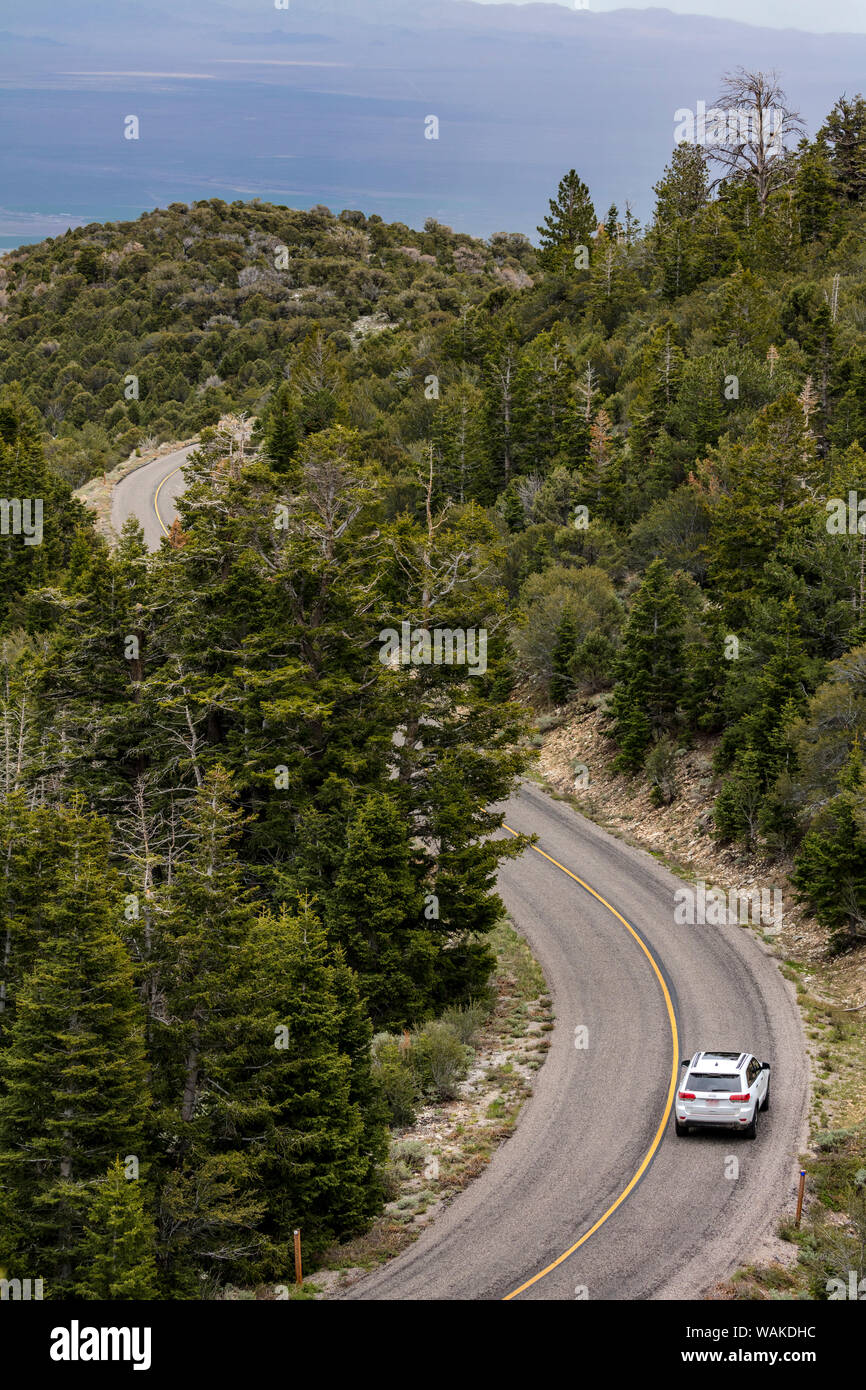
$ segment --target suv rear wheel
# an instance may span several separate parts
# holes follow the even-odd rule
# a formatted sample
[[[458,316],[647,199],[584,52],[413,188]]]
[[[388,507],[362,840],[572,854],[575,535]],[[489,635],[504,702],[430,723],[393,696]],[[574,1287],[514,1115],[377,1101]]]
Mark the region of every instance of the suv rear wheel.
[[[682,1137],[687,1135],[689,1130],[688,1125],[681,1124],[675,1116],[675,1132],[677,1136]]]
[[[759,1104],[756,1102],[752,1118],[749,1124],[745,1127],[744,1132],[745,1137],[751,1140],[755,1140],[757,1135],[758,1116]]]

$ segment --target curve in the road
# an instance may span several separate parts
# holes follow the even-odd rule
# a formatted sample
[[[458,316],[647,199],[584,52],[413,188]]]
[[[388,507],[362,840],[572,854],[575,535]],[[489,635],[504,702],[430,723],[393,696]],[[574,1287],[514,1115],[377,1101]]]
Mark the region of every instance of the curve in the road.
[[[674,893],[683,883],[645,853],[621,842],[529,783],[507,804],[507,825],[538,836],[539,848],[500,866],[499,893],[545,971],[557,1016],[551,1047],[515,1132],[496,1152],[488,1168],[443,1211],[408,1250],[346,1291],[343,1297],[365,1300],[494,1299],[665,1299],[694,1297],[752,1253],[771,1229],[781,1204],[796,1186],[795,1156],[803,1139],[809,1077],[795,995],[764,947],[745,928],[675,926]],[[699,1048],[749,1049],[773,1063],[774,1104],[754,1144],[729,1131],[679,1139],[661,1118],[669,1114],[672,1030],[665,993],[646,959],[655,960],[675,1016],[683,1056]],[[588,1027],[590,1047],[580,1052],[572,1045],[577,1024]]]
[[[659,966],[646,944],[632,926],[612,905],[587,882],[534,844],[531,849],[569,877],[599,902],[624,926],[645,954],[661,988],[670,1024],[672,1048],[671,1078],[664,1111],[652,1142],[637,1171],[610,1207],[599,1217],[591,1228],[545,1268],[525,1281],[505,1297],[505,1302],[513,1299],[556,1269],[582,1245],[593,1236],[626,1199],[642,1177],[662,1140],[673,1103],[679,1070],[679,1043],[675,1011],[669,989]],[[502,828],[516,838],[519,833],[504,823]]]
[[[151,550],[157,550],[163,538],[168,535],[176,515],[176,500],[185,488],[183,467],[190,453],[199,446],[192,444],[158,457],[134,470],[116,484],[112,495],[111,518],[114,529],[118,534],[128,517],[137,517],[144,531],[146,543]]]
[[[154,510],[158,522],[164,535],[168,536],[170,533],[170,526],[167,526],[160,512],[159,504],[160,494],[164,486],[182,470],[178,466],[163,478],[156,490],[154,497]]]

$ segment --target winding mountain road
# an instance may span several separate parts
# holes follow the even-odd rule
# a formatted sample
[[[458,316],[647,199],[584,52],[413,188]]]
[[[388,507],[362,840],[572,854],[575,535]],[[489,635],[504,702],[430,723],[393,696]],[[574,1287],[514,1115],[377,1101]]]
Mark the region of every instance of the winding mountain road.
[[[794,1196],[797,1151],[805,1144],[809,1078],[804,1039],[793,990],[748,928],[674,925],[674,892],[682,883],[646,853],[620,842],[529,782],[504,807],[511,832],[537,833],[539,844],[500,869],[498,887],[505,904],[544,969],[557,1016],[549,1053],[512,1137],[497,1150],[487,1170],[452,1202],[409,1250],[344,1291],[341,1298],[371,1300],[601,1299],[614,1300],[693,1298],[753,1253],[772,1228],[781,1204]],[[730,1131],[676,1138],[670,1111],[680,1060],[700,1048],[749,1050],[772,1063],[772,1104],[753,1143]],[[189,446],[145,465],[122,480],[113,496],[112,521],[118,531],[129,514],[140,518],[150,548],[156,549],[172,522]],[[575,1028],[588,1028],[588,1048],[575,1048]]]
[[[773,1227],[781,1202],[795,1195],[797,1151],[805,1139],[808,1072],[800,1020],[792,989],[748,928],[674,925],[674,890],[683,883],[644,852],[628,847],[528,782],[506,806],[506,825],[539,836],[538,847],[503,865],[497,885],[511,915],[529,941],[547,976],[557,1017],[551,1047],[513,1136],[499,1148],[485,1173],[460,1195],[410,1249],[345,1292],[349,1299],[471,1299],[616,1300],[693,1298],[750,1254]],[[749,1049],[773,1065],[773,1096],[754,1143],[730,1131],[676,1138],[669,1110],[677,1061],[700,1048]],[[573,1040],[577,1025],[588,1027],[588,1049],[576,1050]]]
[[[129,516],[135,516],[141,523],[149,549],[157,550],[164,536],[168,535],[176,514],[176,499],[184,489],[183,465],[189,455],[197,445],[190,445],[157,458],[132,471],[115,486],[112,497],[111,523],[118,534]]]

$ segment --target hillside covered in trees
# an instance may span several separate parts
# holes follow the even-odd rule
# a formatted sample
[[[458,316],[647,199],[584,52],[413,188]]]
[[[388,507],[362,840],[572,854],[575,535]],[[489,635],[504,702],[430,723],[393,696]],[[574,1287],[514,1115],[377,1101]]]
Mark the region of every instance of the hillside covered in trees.
[[[675,752],[700,731],[718,734],[715,835],[793,861],[797,887],[842,946],[866,932],[866,518],[866,101],[840,99],[816,138],[765,160],[750,146],[722,166],[697,145],[679,144],[657,183],[654,219],[642,230],[627,211],[598,211],[574,170],[561,181],[537,246],[506,232],[481,243],[430,220],[421,233],[360,213],[221,202],[176,203],[131,223],[89,226],[0,259],[0,491],[5,500],[0,548],[0,1266],[21,1277],[38,1268],[51,1297],[188,1298],[285,1276],[296,1225],[315,1251],[366,1226],[382,1205],[381,1166],[407,1059],[381,1039],[484,995],[492,959],[485,939],[500,916],[495,867],[524,844],[488,838],[502,820],[490,810],[526,766],[528,710],[602,694],[617,765],[671,797]],[[138,448],[200,433],[174,533],[152,557],[134,523],[108,548],[72,490]],[[383,659],[382,634],[403,629],[488,634],[483,666]],[[244,444],[219,425],[228,411],[255,423]],[[38,540],[25,500],[41,499]]]

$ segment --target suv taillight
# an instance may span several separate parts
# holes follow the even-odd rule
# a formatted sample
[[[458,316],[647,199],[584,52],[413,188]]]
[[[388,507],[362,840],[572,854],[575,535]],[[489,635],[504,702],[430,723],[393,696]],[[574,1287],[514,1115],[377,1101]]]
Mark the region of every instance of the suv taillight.
[[[678,1098],[684,1100],[695,1100],[696,1098],[695,1093],[685,1092],[678,1092]]]
[[[742,1094],[733,1094],[729,1096],[729,1101],[734,1102],[747,1102],[750,1097],[750,1093]]]

